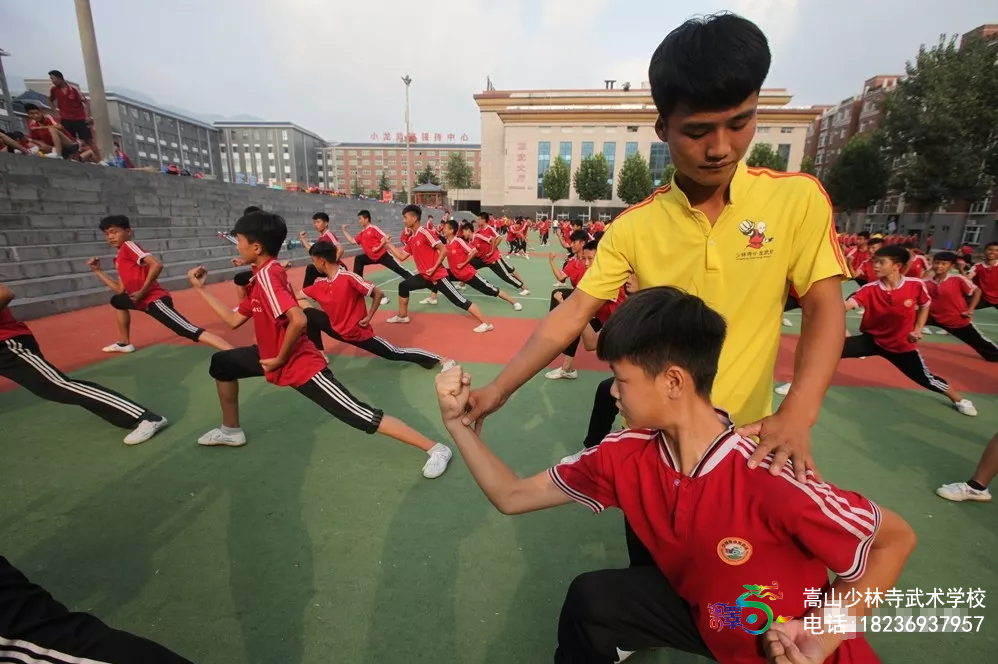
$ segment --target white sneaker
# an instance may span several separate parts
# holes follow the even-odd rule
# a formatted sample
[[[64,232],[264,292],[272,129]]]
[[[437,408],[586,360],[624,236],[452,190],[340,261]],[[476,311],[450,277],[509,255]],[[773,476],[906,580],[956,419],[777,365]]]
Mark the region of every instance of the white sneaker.
[[[785,327],[793,327],[793,322],[788,318],[784,317],[782,320],[782,325]]]
[[[245,445],[247,441],[244,432],[240,430],[236,433],[229,433],[223,432],[221,428],[216,428],[203,435],[198,439],[197,443],[202,446],[220,446],[239,447]]]
[[[563,287],[561,288],[565,287],[565,284],[561,282],[555,282],[552,286],[556,288]]]
[[[513,304],[513,309],[516,311],[522,311],[523,307],[519,302],[517,302]]]
[[[168,425],[167,419],[163,416],[160,420],[156,421],[143,420],[123,441],[126,445],[134,445],[142,443],[150,439],[157,433]]]
[[[62,157],[59,153],[54,150],[44,155],[47,157],[45,158],[56,159],[62,159]]]
[[[585,453],[586,449],[585,448],[578,452],[571,455],[566,456],[560,459],[559,464],[574,463],[579,460],[584,453]]]
[[[407,316],[402,317],[402,316],[395,315],[385,320],[385,322],[389,324],[406,324],[410,322],[410,318]]]
[[[380,304],[383,306],[388,304],[390,300],[387,296],[381,298]]]
[[[474,328],[472,332],[479,333],[484,333],[492,331],[495,327],[491,324],[487,323],[482,323]]]
[[[934,333],[930,328],[927,327],[923,328],[922,333],[924,335],[933,335]]]
[[[438,304],[437,300],[433,298],[426,298],[422,300],[418,303],[425,305],[432,305],[434,306]]]
[[[428,451],[429,458],[424,465],[422,469],[423,476],[428,479],[433,479],[438,477],[444,473],[452,457],[452,452],[450,448],[438,442],[435,446]]]
[[[936,494],[945,499],[956,502],[972,501],[983,502],[990,502],[992,497],[987,487],[983,491],[974,489],[964,482],[960,482],[941,486],[936,490]]]
[[[463,283],[460,283],[456,285],[456,287],[459,291],[463,291],[467,289],[467,285]]]
[[[576,380],[578,376],[577,370],[565,371],[560,367],[551,371],[550,371],[545,374],[545,378],[553,380],[563,379]]]
[[[101,350],[106,353],[131,353],[136,350],[133,344],[120,344],[118,341],[105,347]]]
[[[946,335],[949,333],[945,330],[940,328],[941,329],[936,330],[935,333],[937,335]],[[923,331],[924,333],[924,329],[923,327]]]
[[[524,296],[525,297],[529,295],[530,295],[530,291],[528,289],[524,288],[519,293],[520,296]]]
[[[786,383],[778,386],[774,389],[775,393],[782,396],[786,396],[789,392],[792,384],[790,381]]]
[[[972,417],[978,415],[978,413],[972,402],[965,398],[960,401],[953,404],[954,406],[961,414]]]

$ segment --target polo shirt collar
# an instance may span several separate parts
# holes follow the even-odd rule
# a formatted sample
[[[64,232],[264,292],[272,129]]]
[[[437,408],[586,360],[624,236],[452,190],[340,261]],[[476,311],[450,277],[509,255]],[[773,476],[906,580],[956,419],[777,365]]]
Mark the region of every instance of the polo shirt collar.
[[[719,421],[727,427],[724,432],[717,436],[694,467],[690,475],[691,479],[704,475],[717,465],[718,461],[725,456],[730,449],[732,439],[739,437],[734,432],[734,424],[726,410],[715,408]],[[657,440],[661,459],[668,467],[677,472],[681,472],[678,460],[673,453],[664,432],[657,431]]]
[[[742,160],[737,164],[735,172],[728,186],[728,204],[732,205],[743,202],[747,194],[749,184],[749,175],[747,166]],[[675,197],[687,208],[692,208],[688,198],[676,182],[676,176],[674,175],[668,190],[664,193]]]
[[[251,277],[250,282],[255,281],[257,275],[262,271],[268,269],[270,265],[274,263],[276,259],[272,258],[262,266],[258,267],[255,266],[252,268],[253,274]]]

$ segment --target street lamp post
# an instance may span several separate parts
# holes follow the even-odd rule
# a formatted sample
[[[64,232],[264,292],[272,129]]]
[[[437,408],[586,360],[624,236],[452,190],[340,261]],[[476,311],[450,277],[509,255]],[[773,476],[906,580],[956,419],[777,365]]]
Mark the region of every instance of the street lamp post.
[[[75,5],[91,108],[94,124],[94,137],[104,159],[110,158],[114,154],[111,130],[99,57],[89,0],[75,0]]]
[[[413,196],[412,189],[412,176],[411,141],[410,118],[410,100],[409,93],[412,80],[410,76],[406,75],[402,77],[402,81],[405,85],[406,93],[405,121],[406,129],[406,188],[407,198],[406,203],[411,205]]]

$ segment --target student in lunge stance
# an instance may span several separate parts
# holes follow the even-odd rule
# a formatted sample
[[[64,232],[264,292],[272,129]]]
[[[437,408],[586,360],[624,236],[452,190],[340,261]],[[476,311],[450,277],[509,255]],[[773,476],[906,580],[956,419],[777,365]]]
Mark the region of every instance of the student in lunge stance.
[[[518,272],[505,262],[498,247],[501,241],[501,236],[494,226],[490,225],[490,216],[488,212],[480,212],[476,220],[477,228],[469,242],[478,252],[477,256],[473,259],[471,265],[477,270],[489,268],[501,279],[518,289],[520,296],[525,297],[531,294]]]
[[[943,498],[956,502],[972,501],[981,502],[989,502],[993,499],[988,486],[998,474],[998,434],[995,434],[988,443],[971,478],[967,481],[944,485],[937,489],[936,494]]]
[[[335,247],[337,252],[336,261],[339,262],[343,254],[343,248],[335,234],[329,227],[329,215],[323,212],[318,212],[313,215],[312,219],[314,228],[319,235],[317,241],[327,242],[331,244]],[[306,266],[303,282],[303,288],[311,286],[320,275],[317,271],[314,265],[310,264]],[[299,238],[307,252],[312,245],[308,238],[307,230],[299,232]]]
[[[118,276],[117,282],[102,270],[99,257],[92,257],[86,263],[100,280],[114,293],[109,303],[116,309],[118,338],[116,342],[103,348],[103,352],[130,353],[136,351],[130,340],[130,311],[135,310],[144,312],[179,336],[223,350],[231,349],[232,345],[218,336],[191,323],[175,309],[170,293],[159,285],[157,279],[164,267],[163,263],[147,252],[137,243],[133,241],[129,218],[123,215],[112,215],[102,219],[99,226],[104,233],[109,245],[118,250],[114,261]]]
[[[442,362],[440,357],[425,350],[414,348],[397,348],[375,334],[371,321],[383,300],[383,290],[340,266],[337,260],[335,246],[326,242],[317,242],[311,246],[309,251],[312,263],[321,276],[310,287],[304,288],[297,298],[304,311],[308,323],[307,334],[318,350],[323,351],[321,333],[391,361],[411,362],[428,369],[436,368]],[[322,309],[314,308],[304,297],[316,301]],[[369,309],[364,302],[367,297],[372,298]]]
[[[438,228],[446,244],[448,268],[448,275],[451,280],[466,284],[484,295],[501,299],[511,305],[515,311],[521,311],[523,306],[514,299],[489,282],[478,275],[471,263],[477,252],[462,236],[458,235],[458,222],[454,220],[447,220],[441,222]],[[469,228],[471,223],[465,222]]]
[[[862,308],[864,312],[860,327],[861,335],[847,337],[841,355],[842,359],[879,355],[888,361],[910,379],[924,388],[945,395],[962,415],[976,416],[977,412],[972,402],[953,389],[944,379],[931,373],[916,346],[929,317],[931,300],[924,281],[903,277],[901,273],[909,258],[908,250],[898,245],[882,246],[873,255],[873,269],[876,279],[864,285],[846,301],[846,311]],[[776,388],[778,394],[787,395],[791,384],[787,383]]]
[[[924,280],[931,300],[930,313],[924,333],[928,333],[928,326],[934,326],[964,342],[976,351],[981,357],[990,362],[998,362],[998,345],[986,338],[973,324],[972,320],[974,312],[982,296],[982,292],[965,276],[951,273],[957,258],[957,254],[945,251],[934,254],[931,266],[931,274]]]
[[[433,442],[401,421],[357,399],[333,376],[319,350],[304,336],[308,321],[296,300],[284,270],[276,260],[287,234],[286,224],[280,216],[264,212],[243,216],[235,225],[239,254],[254,271],[246,299],[233,311],[204,288],[207,271],[202,267],[192,269],[188,275],[191,283],[220,319],[234,329],[252,319],[258,344],[215,353],[212,357],[209,373],[216,381],[222,414],[222,426],[206,433],[198,441],[199,445],[239,447],[246,444],[246,437],[240,426],[238,396],[240,378],[263,377],[275,386],[292,387],[345,424],[369,434],[379,433],[422,450],[430,456],[423,467],[423,477],[436,478],[444,472],[451,457],[448,446]]]
[[[69,377],[45,359],[37,341],[27,326],[15,318],[8,307],[15,298],[15,293],[0,283],[0,375],[20,385],[39,397],[52,402],[81,406],[116,427],[133,430],[124,439],[124,444],[133,445],[147,441],[168,424],[167,419],[123,396],[98,384]],[[6,635],[0,631],[0,638]]]
[[[345,224],[340,227],[347,242],[359,245],[364,253],[353,258],[353,271],[363,279],[365,267],[372,264],[382,265],[404,279],[411,277],[412,273],[403,267],[388,250],[387,246],[392,238],[371,222],[371,216],[369,210],[361,210],[358,214],[358,222],[361,228],[360,232],[352,237]],[[385,296],[381,301],[382,305],[388,304],[389,299]]]
[[[573,232],[569,246],[573,254],[559,270],[556,264],[556,253],[549,253],[549,264],[558,284],[568,280],[571,288],[556,288],[551,294],[549,310],[553,310],[571,295],[594,260],[598,242],[589,239],[589,234],[582,230]],[[545,378],[553,380],[567,379],[572,380],[577,378],[578,374],[574,367],[574,360],[581,337],[578,337],[562,351],[563,358],[561,366],[546,373]],[[600,322],[595,318],[590,321],[589,327],[596,331],[600,329]]]

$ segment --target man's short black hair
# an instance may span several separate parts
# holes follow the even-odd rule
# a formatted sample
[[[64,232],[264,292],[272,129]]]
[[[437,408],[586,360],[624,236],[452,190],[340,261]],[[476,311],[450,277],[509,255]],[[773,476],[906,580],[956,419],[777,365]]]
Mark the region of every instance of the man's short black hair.
[[[467,221],[464,221],[466,222],[461,223],[460,227],[461,231],[468,230],[474,232],[474,226],[471,222]]]
[[[904,265],[909,261],[910,257],[908,250],[903,247],[896,245],[888,245],[877,249],[874,253],[874,258],[886,258],[899,265]]]
[[[571,233],[568,240],[572,243],[577,242],[589,243],[589,234],[584,231],[579,230]]]
[[[450,228],[452,232],[456,234],[459,228],[459,225],[457,221],[453,219],[449,219],[442,222],[442,225],[446,225]]]
[[[884,242],[883,238],[870,238],[868,242],[868,245],[882,245],[885,243]]]
[[[242,235],[247,241],[260,244],[267,256],[277,257],[287,236],[287,227],[284,219],[279,215],[262,211],[258,211],[243,216],[237,221],[233,230],[233,234]]]
[[[857,238],[861,238],[870,239],[870,233],[866,231],[862,231],[858,233],[857,234]]]
[[[129,218],[125,215],[110,215],[110,216],[103,217],[99,223],[99,229],[106,232],[110,228],[115,227],[127,230],[131,228]]]
[[[484,221],[488,221],[490,217],[490,213],[485,211],[480,211],[477,215],[477,217],[483,219]]]
[[[959,257],[955,252],[947,251],[941,251],[932,256],[932,261],[941,261],[955,263]]]
[[[60,70],[52,70],[48,72],[49,77],[50,76],[54,76],[61,80],[65,80],[65,78]]]
[[[583,250],[594,251],[598,250],[599,241],[595,239],[589,241],[584,245]]]
[[[661,286],[643,290],[626,299],[605,324],[598,339],[597,354],[600,359],[611,363],[624,360],[639,366],[650,378],[659,375],[670,366],[680,367],[692,376],[696,393],[709,400],[726,332],[726,324],[722,316],[707,306],[703,300],[673,287]]]
[[[605,231],[598,231],[594,233],[593,232],[593,237],[596,242],[598,242],[602,239],[605,234]]]
[[[255,212],[263,212],[262,208],[255,206],[249,206],[244,209],[243,214],[244,216]]]
[[[428,220],[432,220],[434,218],[433,215],[429,215],[428,218]]]
[[[329,222],[329,215],[324,212],[318,212],[313,215],[312,220],[318,220],[316,219],[322,220],[327,223]]]
[[[581,220],[573,220],[570,222],[571,226],[576,226],[580,228],[582,228],[584,224]]]
[[[992,247],[998,246],[998,241],[990,241],[985,245],[985,249]]]
[[[358,217],[362,217],[370,221],[371,219],[371,215],[369,211],[365,209],[358,211]]]
[[[420,206],[415,204],[410,204],[403,207],[402,214],[404,215],[408,213],[412,213],[416,215],[417,219],[421,219],[422,215],[422,210]]]
[[[35,110],[40,110],[38,106],[36,104],[32,103],[28,102],[30,103],[24,103],[23,106],[25,112],[29,112]]]
[[[331,263],[336,263],[337,246],[330,242],[323,240],[313,243],[309,249],[309,255],[322,258]]]
[[[771,64],[771,55],[766,37],[753,22],[731,13],[725,12],[707,16],[690,19],[668,34],[653,54],[649,67],[649,81],[654,102],[663,122],[681,102],[694,111],[717,111],[736,107],[762,88]]]

